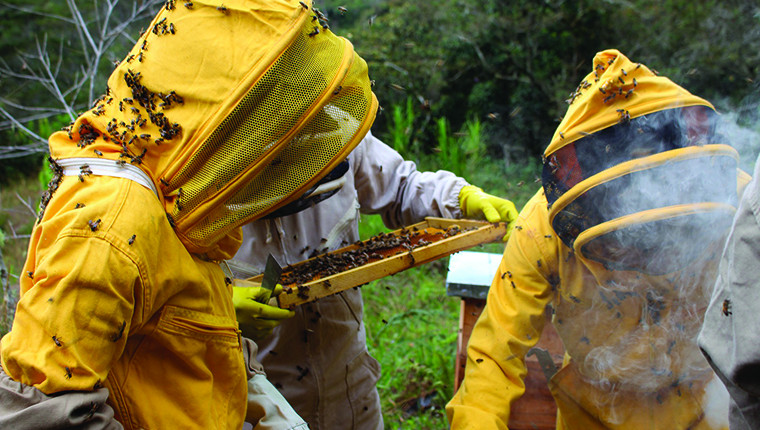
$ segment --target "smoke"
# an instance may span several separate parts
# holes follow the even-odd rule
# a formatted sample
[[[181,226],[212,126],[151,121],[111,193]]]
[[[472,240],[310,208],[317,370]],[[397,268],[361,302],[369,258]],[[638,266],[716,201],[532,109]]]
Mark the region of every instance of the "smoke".
[[[626,392],[661,396],[678,391],[678,395],[691,396],[703,406],[706,420],[716,428],[727,424],[728,395],[699,350],[696,341],[712,291],[723,244],[734,214],[725,207],[738,206],[736,164],[729,156],[713,156],[706,152],[704,157],[655,163],[644,169],[609,180],[586,192],[571,209],[576,213],[591,214],[581,221],[597,225],[632,214],[653,213],[665,208],[680,207],[679,211],[656,221],[617,225],[616,229],[596,236],[582,246],[582,257],[600,263],[607,270],[592,270],[593,277],[586,284],[597,284],[596,290],[583,296],[583,304],[564,302],[562,331],[565,346],[588,383],[610,393],[609,398],[598,405],[610,422],[624,419],[615,406]],[[718,143],[732,145],[740,154],[740,167],[750,173],[760,148],[759,104],[748,104],[742,113],[724,113],[709,124],[715,135],[708,138],[692,132],[695,126],[693,119],[679,114],[678,109],[633,120],[628,126],[580,140],[575,147],[585,173],[590,170],[602,171],[620,163],[684,147]],[[690,215],[683,208],[704,208],[702,214]],[[704,203],[717,203],[722,210]]]
[[[740,154],[740,168],[746,172],[752,174],[760,149],[760,102],[747,102],[742,109],[722,114],[716,128],[717,142],[729,144],[734,147]]]
[[[705,419],[711,428],[728,428],[729,424],[728,420],[729,400],[729,394],[722,382],[717,377],[713,376],[706,388],[702,404],[705,415]]]

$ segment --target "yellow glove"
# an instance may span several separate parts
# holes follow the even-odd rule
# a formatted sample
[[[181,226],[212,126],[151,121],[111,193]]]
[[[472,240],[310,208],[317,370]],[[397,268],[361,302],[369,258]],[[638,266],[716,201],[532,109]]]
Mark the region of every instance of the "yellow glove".
[[[507,241],[517,219],[518,213],[515,206],[511,201],[490,195],[484,192],[478,187],[469,185],[463,187],[459,194],[459,203],[465,217],[470,218],[484,218],[490,222],[508,222],[507,233],[502,240]]]
[[[276,288],[272,291],[270,300],[270,292],[256,283],[235,279],[233,283],[233,302],[238,322],[243,335],[256,341],[263,339],[270,335],[273,329],[285,319],[296,315],[293,311],[277,307],[275,297],[281,293],[283,289],[282,285],[277,284]]]

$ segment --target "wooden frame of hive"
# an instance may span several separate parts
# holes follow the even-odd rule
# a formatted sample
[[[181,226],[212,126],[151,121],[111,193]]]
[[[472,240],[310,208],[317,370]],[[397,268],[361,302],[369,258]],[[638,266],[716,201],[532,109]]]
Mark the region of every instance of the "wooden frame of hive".
[[[384,234],[386,238],[390,235],[398,236],[415,232],[426,232],[432,239],[419,246],[401,250],[393,255],[323,277],[316,278],[298,285],[282,283],[284,290],[277,298],[280,307],[292,309],[296,306],[353,288],[395,273],[433,261],[477,245],[501,240],[506,233],[506,223],[491,223],[483,221],[460,219],[450,219],[427,217],[425,221]],[[313,264],[315,260],[331,254],[340,254],[354,251],[371,242],[375,237],[284,267],[281,279],[287,279],[287,274],[305,265]],[[261,282],[263,274],[248,279],[253,282]],[[441,234],[441,232],[454,231],[458,227],[459,231],[455,233]]]

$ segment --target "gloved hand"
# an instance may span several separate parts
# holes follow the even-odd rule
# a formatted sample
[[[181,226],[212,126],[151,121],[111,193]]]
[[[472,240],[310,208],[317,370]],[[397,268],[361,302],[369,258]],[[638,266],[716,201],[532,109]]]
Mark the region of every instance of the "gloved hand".
[[[278,284],[270,296],[270,292],[256,283],[235,279],[233,283],[233,302],[238,322],[243,335],[256,341],[263,339],[269,335],[275,327],[285,319],[296,315],[293,311],[277,307],[275,297],[283,291],[283,286]]]
[[[484,218],[490,222],[508,222],[507,233],[504,237],[503,241],[507,240],[513,228],[518,216],[518,212],[515,206],[511,201],[487,194],[483,190],[475,186],[469,185],[463,187],[459,194],[459,199],[460,207],[465,217],[472,218]]]

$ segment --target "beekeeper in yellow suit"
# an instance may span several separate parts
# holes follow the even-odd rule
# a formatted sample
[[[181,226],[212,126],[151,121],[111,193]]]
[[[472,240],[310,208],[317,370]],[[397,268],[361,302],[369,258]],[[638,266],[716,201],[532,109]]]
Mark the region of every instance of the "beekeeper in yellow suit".
[[[464,381],[447,407],[447,414],[454,429],[507,429],[511,404],[524,393],[525,355],[542,334],[547,306],[566,350],[564,366],[550,378],[549,386],[558,406],[557,429],[727,429],[727,394],[696,346],[696,338],[715,278],[720,252],[737,204],[737,184],[747,184],[748,176],[737,169],[738,153],[715,135],[716,114],[711,104],[613,49],[595,54],[592,70],[568,99],[570,106],[545,153],[542,189],[523,207],[490,289],[486,306],[470,337]]]
[[[241,429],[245,420],[258,429],[307,428],[266,378],[256,358],[256,344],[241,338],[232,301],[232,288],[218,262],[233,256],[241,241],[240,226],[290,203],[340,163],[366,134],[375,117],[377,102],[371,91],[365,62],[355,54],[350,42],[323,31],[308,1],[168,1],[109,79],[106,95],[67,129],[50,136],[50,150],[56,174],[32,234],[12,330],[1,339],[0,428],[16,428]]]

